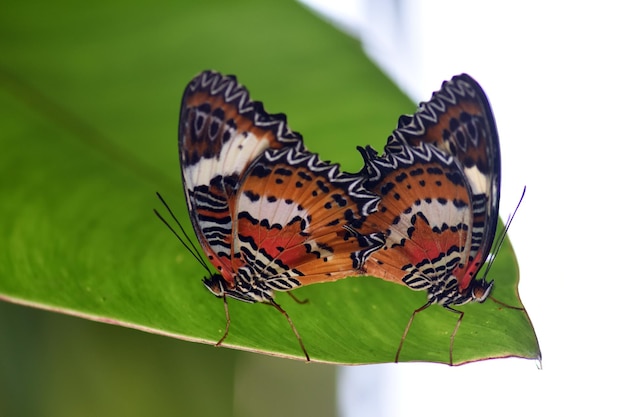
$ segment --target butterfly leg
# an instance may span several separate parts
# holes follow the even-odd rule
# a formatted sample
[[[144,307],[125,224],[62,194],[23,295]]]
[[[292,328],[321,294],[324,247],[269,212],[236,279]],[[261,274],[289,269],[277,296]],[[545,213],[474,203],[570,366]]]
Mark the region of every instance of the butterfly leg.
[[[266,302],[266,303],[272,306],[278,310],[287,320],[300,345],[301,349],[305,356],[307,362],[310,362],[310,358],[308,353],[298,332],[290,317],[285,310],[272,299]]]
[[[302,300],[296,297],[291,291],[287,291],[287,293],[296,303],[300,304],[304,304],[308,303],[309,300],[307,299]]]
[[[459,315],[457,322],[453,331],[450,337],[449,354],[449,365],[452,366],[453,364],[453,352],[455,337],[459,328],[461,323],[464,316],[464,312],[455,309],[447,305],[443,307],[450,311]]]
[[[223,335],[215,345],[217,347],[221,345],[228,335],[229,331],[230,323],[230,317],[228,308],[227,297],[225,296],[221,298],[223,298],[225,315],[226,321],[226,326]]]
[[[498,304],[506,308],[522,311],[527,311],[524,309],[526,308],[513,306],[509,304],[503,302],[490,295],[489,298]]]
[[[403,344],[410,329],[413,321],[416,315],[427,308],[432,304],[432,301],[428,301],[428,302],[419,308],[414,310],[406,326],[403,334],[398,348],[395,357],[395,362],[398,363],[399,361],[399,357]]]
[[[528,314],[525,308],[523,307],[512,306],[512,305],[505,303],[497,299],[491,295],[488,297],[496,303],[506,308],[522,311],[528,316]],[[540,351],[538,353],[537,363],[537,367],[542,370],[542,355]]]

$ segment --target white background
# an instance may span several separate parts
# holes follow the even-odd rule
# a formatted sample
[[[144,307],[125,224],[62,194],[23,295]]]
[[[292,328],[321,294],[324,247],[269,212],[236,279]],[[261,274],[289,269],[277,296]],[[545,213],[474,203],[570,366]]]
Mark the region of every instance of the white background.
[[[533,361],[514,359],[493,360],[456,367],[421,363],[343,368],[340,377],[340,405],[344,417],[438,415],[486,416],[495,415],[624,415],[624,316],[625,273],[621,263],[625,258],[625,135],[626,11],[620,2],[476,1],[309,0],[304,3],[318,3],[332,21],[363,41],[365,52],[415,101],[427,100],[449,77],[465,71],[479,81],[490,99],[500,134],[503,172],[500,216],[505,217],[513,210],[526,184],[527,194],[509,232],[521,269],[520,294],[533,322],[543,354],[543,370],[538,370]]]

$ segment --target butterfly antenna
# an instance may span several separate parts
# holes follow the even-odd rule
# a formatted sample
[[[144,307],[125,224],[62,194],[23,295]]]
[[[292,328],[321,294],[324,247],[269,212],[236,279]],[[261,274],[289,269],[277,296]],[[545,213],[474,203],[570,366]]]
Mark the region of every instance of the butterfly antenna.
[[[153,210],[157,216],[169,229],[177,238],[181,243],[196,259],[206,270],[210,272],[210,270],[200,254],[197,248],[194,244],[169,206],[165,201],[163,197],[157,192],[156,194],[171,216],[174,220],[180,230],[185,238],[186,238],[187,242],[183,240],[178,232],[170,225],[168,221],[164,219],[160,213],[155,209]]]
[[[526,190],[526,186],[524,186],[521,196],[512,214],[509,215],[505,224],[504,228],[497,237],[496,240],[495,250],[490,254],[490,258],[482,278],[486,277],[488,273],[492,266],[496,256],[499,252],[504,242],[510,226],[511,226],[512,221],[518,210],[524,197]]]

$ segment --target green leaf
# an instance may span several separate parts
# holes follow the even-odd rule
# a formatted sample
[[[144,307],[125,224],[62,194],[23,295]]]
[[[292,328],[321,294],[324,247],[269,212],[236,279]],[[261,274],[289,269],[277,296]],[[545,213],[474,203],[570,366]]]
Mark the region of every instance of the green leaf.
[[[291,2],[192,2],[152,7],[152,2],[122,2],[101,4],[69,3],[64,7],[44,2],[37,5],[16,2],[0,19],[4,35],[0,39],[0,97],[2,134],[0,223],[3,236],[0,245],[0,299],[202,343],[215,343],[224,334],[224,303],[202,288],[203,269],[151,212],[159,204],[154,191],[160,191],[186,227],[188,222],[180,180],[177,150],[177,118],[183,87],[199,71],[210,68],[235,75],[270,112],[288,112],[290,127],[303,133],[308,148],[354,172],[363,164],[355,146],[369,144],[381,150],[399,115],[413,112],[415,106],[363,56],[360,45]],[[313,361],[352,364],[392,361],[410,314],[425,302],[425,294],[372,278],[350,278],[338,282],[309,286],[293,292],[309,303],[298,305],[286,294],[277,294],[277,300],[292,318]],[[455,339],[454,362],[459,363],[487,358],[512,356],[538,358],[538,343],[527,314],[491,301],[459,308],[466,313]],[[304,359],[297,341],[284,317],[269,306],[228,301],[232,324],[224,346],[282,356]],[[435,306],[418,314],[402,349],[401,359],[448,363],[449,344],[458,316]],[[505,244],[489,276],[496,280],[494,296],[507,304],[522,306],[517,293],[518,272],[511,247]]]

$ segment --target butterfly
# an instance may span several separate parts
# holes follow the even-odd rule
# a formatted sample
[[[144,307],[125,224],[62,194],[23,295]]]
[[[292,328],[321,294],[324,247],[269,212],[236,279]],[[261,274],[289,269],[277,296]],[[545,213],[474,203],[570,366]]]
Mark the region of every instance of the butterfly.
[[[342,172],[338,165],[321,161],[318,155],[307,150],[300,135],[289,128],[284,114],[267,114],[262,103],[250,100],[249,91],[232,76],[226,76],[214,71],[205,71],[194,78],[185,88],[180,112],[179,133],[179,152],[183,183],[191,223],[204,254],[218,272],[213,274],[205,261],[201,261],[209,274],[202,282],[215,295],[224,299],[226,316],[226,328],[217,346],[228,336],[230,321],[226,299],[231,298],[252,303],[265,303],[273,306],[287,319],[307,360],[310,356],[289,316],[274,300],[274,291],[289,291],[304,285],[332,281],[351,276],[364,274],[364,265],[368,256],[384,244],[382,232],[374,231],[364,234],[357,232],[366,216],[374,212],[381,197],[364,188],[361,175]]]
[[[484,302],[492,290],[493,282],[476,276],[486,261],[493,243],[497,227],[500,190],[501,166],[498,136],[493,115],[485,93],[476,81],[463,73],[442,84],[441,90],[434,93],[430,101],[421,104],[415,114],[401,116],[381,155],[370,147],[359,148],[365,161],[363,175],[367,177],[366,188],[381,197],[377,211],[368,216],[364,226],[385,233],[385,246],[366,259],[365,268],[370,275],[407,286],[413,290],[427,292],[427,303],[414,311],[406,327],[395,357],[398,362],[402,347],[416,314],[433,304],[438,304],[460,316],[451,337],[449,356],[451,365],[454,339],[464,314],[453,307],[471,302]]]

